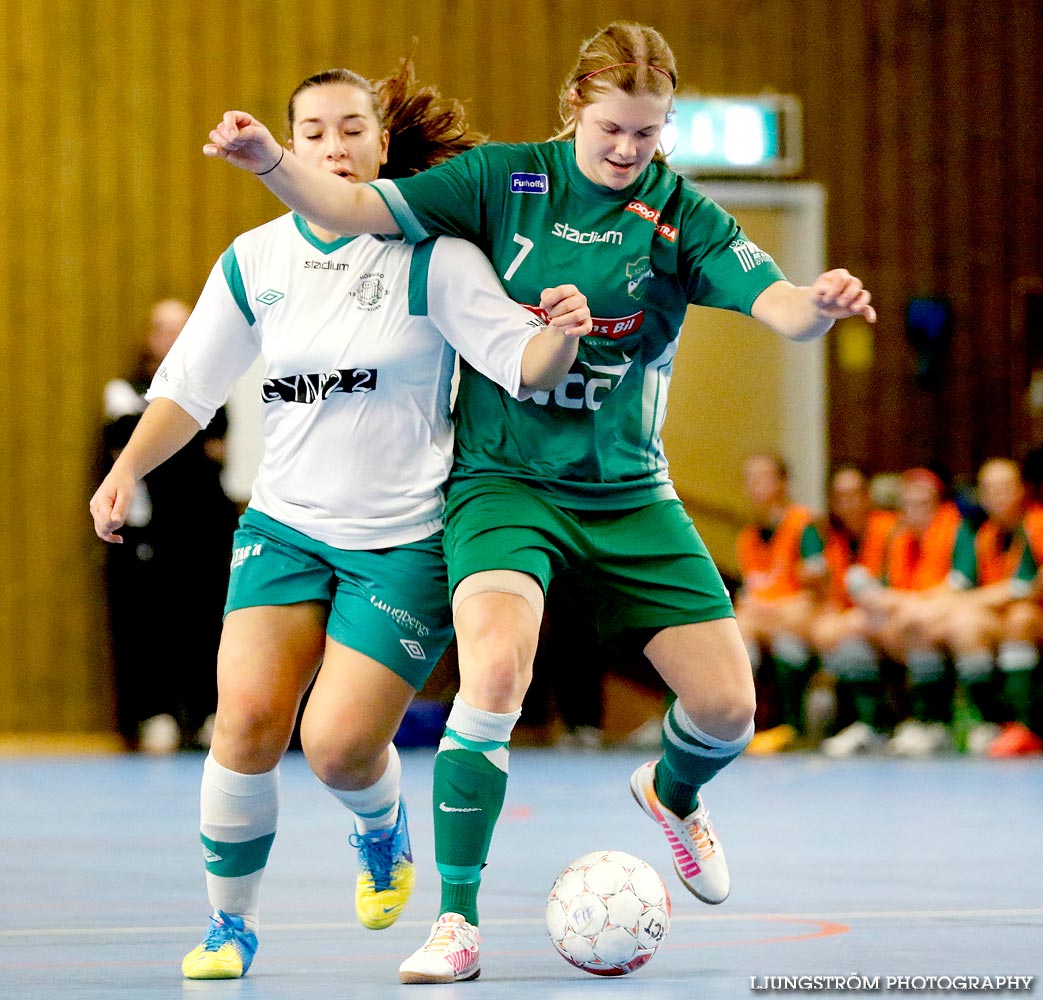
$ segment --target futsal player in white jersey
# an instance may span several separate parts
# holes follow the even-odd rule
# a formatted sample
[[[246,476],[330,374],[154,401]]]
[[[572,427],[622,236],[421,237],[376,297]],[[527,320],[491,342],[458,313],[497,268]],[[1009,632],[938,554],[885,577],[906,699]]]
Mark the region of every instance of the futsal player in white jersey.
[[[440,914],[426,943],[399,967],[402,983],[448,983],[480,975],[477,892],[507,784],[510,739],[528,685],[547,585],[559,570],[577,570],[589,583],[599,630],[647,656],[677,697],[663,719],[663,756],[636,769],[629,782],[632,795],[665,835],[682,884],[705,903],[721,903],[730,892],[730,876],[719,836],[708,816],[702,788],[744,750],[752,735],[755,700],[751,667],[725,586],[673,487],[660,435],[677,341],[689,303],[743,311],[793,341],[821,336],[841,317],[876,318],[861,280],[838,267],[806,286],[794,286],[727,213],[670,168],[658,146],[678,80],[673,52],[651,26],[615,21],[585,41],[560,93],[564,129],[549,142],[483,145],[413,177],[345,188],[283,152],[263,125],[244,112],[227,112],[203,151],[255,172],[280,199],[340,233],[387,232],[393,224],[411,240],[442,232],[473,239],[487,252],[512,299],[535,305],[545,276],[571,261],[570,274],[589,296],[595,332],[582,340],[575,365],[552,392],[517,401],[462,364],[456,461],[447,494],[447,550],[462,682],[434,765],[435,857],[442,879]],[[478,806],[464,808],[453,790],[461,787]]]
[[[219,699],[212,749],[204,763],[201,796],[201,837],[212,916],[206,939],[184,958],[183,974],[192,979],[238,978],[248,970],[257,946],[259,891],[278,815],[278,762],[289,744],[302,696],[315,681],[301,721],[301,743],[312,770],[354,815],[360,866],[355,901],[359,920],[372,929],[387,927],[399,917],[413,887],[414,873],[393,735],[452,635],[448,585],[442,550],[442,488],[453,458],[450,387],[456,351],[515,398],[555,386],[575,358],[577,339],[592,329],[584,297],[570,284],[547,289],[543,303],[550,325],[506,296],[484,254],[463,240],[446,237],[417,244],[371,235],[343,239],[291,212],[236,238],[215,266],[183,332],[157,372],[140,425],[89,504],[99,537],[115,543],[137,483],[206,426],[236,380],[260,353],[266,365],[261,402],[265,453],[235,540],[218,668]],[[289,101],[291,146],[300,159],[352,183],[411,173],[476,143],[458,105],[415,85],[409,62],[378,87],[348,70],[331,70],[303,81]]]

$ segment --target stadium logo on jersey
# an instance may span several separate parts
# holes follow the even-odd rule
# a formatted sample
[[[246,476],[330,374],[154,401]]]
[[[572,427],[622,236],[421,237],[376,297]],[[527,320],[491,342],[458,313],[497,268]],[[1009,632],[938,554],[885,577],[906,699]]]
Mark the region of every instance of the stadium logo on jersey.
[[[257,300],[263,304],[268,305],[272,305],[285,297],[285,293],[272,289],[268,289],[256,296]]]
[[[619,245],[623,243],[623,233],[618,231],[607,231],[601,234],[595,231],[581,232],[566,223],[559,222],[554,224],[552,231],[554,235],[574,243],[587,244],[601,242]]]
[[[552,402],[563,409],[598,411],[605,399],[619,384],[632,364],[632,359],[623,353],[624,363],[616,365],[590,363],[580,360],[579,365],[583,371],[570,371],[559,383],[552,392],[534,392],[530,398],[533,403],[543,406]]]
[[[319,269],[335,271],[347,271],[350,267],[349,263],[331,261],[311,260],[306,260],[304,263],[304,269]]]
[[[642,218],[655,224],[655,233],[671,242],[675,242],[678,235],[678,229],[666,223],[660,222],[660,211],[653,208],[635,199],[626,206],[626,211],[634,212]]]
[[[756,244],[749,240],[744,239],[731,242],[730,247],[737,258],[744,272],[751,271],[760,264],[772,261],[772,256],[760,249]]]
[[[641,300],[644,294],[646,281],[654,276],[650,263],[650,258],[646,256],[632,262],[628,262],[626,266],[627,290],[630,297]]]
[[[549,193],[549,179],[547,174],[539,173],[513,172],[510,176],[510,192],[514,194],[539,194],[544,195]]]
[[[262,401],[266,403],[280,401],[310,404],[336,393],[367,393],[376,390],[378,369],[359,368],[355,369],[334,370],[324,373],[292,375],[263,381],[261,389]]]
[[[360,308],[370,311],[377,309],[388,292],[383,283],[384,273],[368,272],[361,277],[359,286],[352,294]]]

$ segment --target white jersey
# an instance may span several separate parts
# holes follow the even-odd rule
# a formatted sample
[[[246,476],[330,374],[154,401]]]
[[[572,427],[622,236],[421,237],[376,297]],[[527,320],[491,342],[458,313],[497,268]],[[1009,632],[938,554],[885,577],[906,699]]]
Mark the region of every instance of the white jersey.
[[[442,527],[442,486],[451,468],[453,443],[449,393],[456,352],[516,397],[525,397],[520,386],[522,353],[543,322],[506,296],[485,256],[468,242],[446,236],[413,246],[397,239],[363,236],[323,243],[299,216],[292,212],[236,238],[213,269],[190,318],[155,377],[147,398],[169,397],[204,427],[260,352],[266,362],[261,397],[264,452],[249,505],[312,538],[346,550],[388,547],[421,539]]]

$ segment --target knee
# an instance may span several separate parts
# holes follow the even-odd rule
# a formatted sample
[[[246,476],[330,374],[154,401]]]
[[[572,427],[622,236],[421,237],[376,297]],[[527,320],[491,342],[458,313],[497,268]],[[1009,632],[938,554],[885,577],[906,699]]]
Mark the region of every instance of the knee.
[[[368,787],[378,776],[380,759],[388,741],[375,734],[367,734],[334,732],[310,722],[306,712],[301,727],[301,739],[302,749],[311,770],[320,781],[329,786],[340,788],[357,788]]]
[[[1000,616],[992,610],[971,607],[960,609],[960,613],[949,616],[937,631],[930,633],[930,638],[940,638],[940,644],[948,644],[956,653],[989,648],[999,641],[1002,630],[1002,622]]]
[[[531,607],[516,595],[478,595],[461,604],[456,620],[461,680],[460,692],[467,702],[476,708],[499,713],[513,711],[518,708],[531,680],[539,626]]]
[[[727,741],[736,740],[746,732],[753,721],[756,709],[756,696],[753,682],[748,670],[744,672],[737,671],[710,690],[699,694],[692,704],[682,701],[682,707],[696,725],[710,736]]]
[[[1043,635],[1043,609],[1033,602],[1025,601],[1019,601],[1012,604],[1007,611],[1003,625],[1003,638],[1037,643]]]
[[[231,705],[219,703],[216,718],[212,745],[226,766],[245,773],[269,770],[277,764],[289,745],[295,718],[267,703],[240,700]]]
[[[474,670],[461,670],[460,691],[466,702],[478,709],[495,713],[509,713],[519,708],[531,681],[531,665],[509,651],[492,651],[475,664]]]

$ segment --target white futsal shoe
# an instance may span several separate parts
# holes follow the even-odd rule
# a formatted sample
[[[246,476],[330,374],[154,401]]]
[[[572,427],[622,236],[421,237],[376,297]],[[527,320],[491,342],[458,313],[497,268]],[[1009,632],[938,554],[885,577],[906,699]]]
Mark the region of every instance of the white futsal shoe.
[[[856,721],[834,735],[824,740],[820,746],[821,752],[827,757],[837,759],[882,752],[887,742],[886,738],[864,722]]]
[[[908,719],[899,723],[887,745],[888,753],[896,756],[918,758],[934,756],[952,750],[952,744],[945,726],[942,722],[927,723],[914,719]]]
[[[645,813],[655,820],[665,832],[674,860],[674,867],[686,888],[698,898],[709,904],[720,904],[730,893],[730,877],[723,848],[701,800],[697,809],[685,817],[679,817],[659,801],[654,785],[655,761],[650,761],[638,768],[631,777],[630,782],[632,794]]]
[[[477,979],[480,975],[479,954],[479,933],[477,927],[467,922],[462,915],[450,912],[441,915],[435,923],[425,944],[399,966],[400,982],[404,984],[438,984]]]

